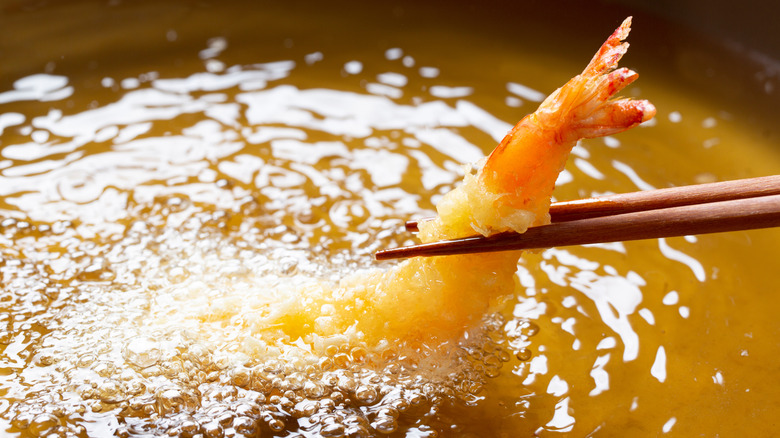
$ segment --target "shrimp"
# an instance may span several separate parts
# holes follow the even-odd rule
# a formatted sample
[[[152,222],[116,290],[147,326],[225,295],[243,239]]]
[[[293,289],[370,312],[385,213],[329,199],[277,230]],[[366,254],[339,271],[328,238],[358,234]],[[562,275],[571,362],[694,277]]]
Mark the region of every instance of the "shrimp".
[[[623,42],[630,31],[631,17],[628,17],[604,43],[581,74],[573,78],[546,98],[535,112],[520,120],[489,156],[476,176],[467,174],[463,185],[444,198],[437,207],[439,216],[436,220],[421,224],[420,239],[428,241],[472,235],[476,232],[486,235],[507,231],[524,232],[528,227],[549,223],[550,200],[557,176],[564,167],[571,150],[580,139],[598,137],[622,132],[652,118],[655,114],[655,107],[647,100],[611,99],[615,94],[638,78],[638,74],[626,68],[616,69],[618,62],[628,49],[628,43]]]
[[[616,64],[629,45],[621,42],[629,33],[630,17],[607,40],[584,71],[548,97],[536,112],[526,117],[515,126],[492,153],[480,169],[466,173],[463,184],[443,197],[437,206],[438,218],[420,224],[419,238],[424,241],[513,230],[522,232],[529,226],[549,222],[549,204],[555,181],[576,142],[581,138],[612,134],[628,129],[652,117],[656,111],[649,102],[626,99],[611,100],[612,96],[635,79],[637,74],[627,69],[616,69]],[[304,290],[300,300],[291,300],[285,312],[269,312],[262,324],[278,327],[291,339],[316,335],[325,338],[338,338],[353,335],[370,344],[383,339],[426,340],[446,340],[472,326],[488,312],[499,308],[518,289],[516,272],[520,251],[409,259],[385,271],[377,270],[352,274],[335,285],[316,284]]]

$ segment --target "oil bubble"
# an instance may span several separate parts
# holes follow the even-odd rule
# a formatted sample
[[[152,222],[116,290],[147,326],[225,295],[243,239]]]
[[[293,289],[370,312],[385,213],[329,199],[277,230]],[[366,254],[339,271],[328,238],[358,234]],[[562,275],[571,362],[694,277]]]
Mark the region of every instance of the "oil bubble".
[[[268,421],[268,426],[272,431],[276,432],[280,432],[285,429],[285,424],[282,420],[275,418]]]
[[[257,428],[255,421],[253,419],[246,417],[236,417],[232,422],[233,429],[238,433],[249,436],[253,436],[256,432]]]
[[[310,417],[316,413],[319,408],[319,404],[314,401],[305,401],[296,406],[296,410],[297,416],[302,417]]]
[[[156,364],[161,360],[162,353],[157,342],[151,339],[144,337],[134,337],[125,346],[123,352],[123,356],[127,362],[141,368],[146,368]]]
[[[235,367],[231,372],[231,379],[234,385],[244,388],[248,387],[251,381],[251,370],[247,368],[243,367]]]
[[[97,387],[97,395],[101,401],[108,403],[117,403],[126,399],[123,386],[122,384],[113,380],[106,380]]]
[[[522,348],[517,351],[516,356],[519,360],[523,361],[527,361],[531,359],[532,355],[532,351],[526,348]]]
[[[490,378],[495,378],[499,376],[500,374],[500,368],[498,367],[488,366],[490,367],[485,367],[485,375]]]
[[[183,436],[194,436],[201,432],[201,427],[199,423],[194,418],[187,416],[187,417],[180,419],[179,429],[181,430]]]
[[[360,385],[355,391],[355,397],[360,403],[367,404],[372,404],[376,401],[377,397],[377,393],[376,389],[370,386]]]
[[[365,348],[361,347],[355,347],[350,350],[350,355],[353,361],[358,362],[364,362],[366,359],[368,354]]]
[[[397,430],[398,426],[397,420],[393,417],[379,417],[372,423],[372,427],[378,432],[384,434],[391,434]]]
[[[351,377],[346,375],[339,376],[338,384],[338,388],[346,392],[353,392],[357,386],[357,382]]]
[[[254,404],[244,403],[240,403],[235,409],[236,414],[240,416],[253,417],[257,417],[260,413],[260,407]]]
[[[498,356],[490,354],[492,355],[487,355],[483,360],[484,364],[485,362],[486,367],[501,367],[502,363],[501,359]]]

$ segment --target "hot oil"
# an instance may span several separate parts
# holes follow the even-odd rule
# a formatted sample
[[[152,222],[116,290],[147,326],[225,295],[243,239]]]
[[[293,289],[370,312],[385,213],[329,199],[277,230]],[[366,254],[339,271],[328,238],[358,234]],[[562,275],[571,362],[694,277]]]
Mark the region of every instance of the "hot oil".
[[[536,101],[579,71],[611,29],[606,27],[587,50],[556,44],[562,36],[534,48],[463,31],[464,18],[433,22],[398,8],[376,23],[367,11],[247,11],[236,6],[113,5],[113,9],[80,4],[17,13],[19,30],[64,27],[72,45],[27,30],[28,57],[13,56],[2,82],[2,256],[3,314],[0,418],[7,433],[20,436],[146,436],[164,433],[175,436],[377,436],[511,436],[602,433],[635,436],[754,433],[767,436],[778,408],[772,385],[776,353],[772,254],[780,239],[774,230],[547,250],[525,255],[518,269],[518,292],[474,325],[445,338],[367,339],[347,330],[335,336],[302,335],[268,323],[306,299],[309,288],[331,288],[350,273],[376,268],[370,254],[379,248],[413,242],[399,230],[403,219],[432,213],[433,201],[460,180],[460,163],[480,159]],[[585,141],[576,149],[555,193],[559,199],[777,173],[780,157],[739,108],[721,106],[655,78],[653,69],[643,68],[639,82],[625,93],[652,100],[660,110],[655,122],[612,138]],[[117,37],[96,40],[85,23],[98,23],[101,33]],[[639,56],[643,48],[635,42],[625,64]],[[319,309],[323,316],[347,311],[335,307]]]

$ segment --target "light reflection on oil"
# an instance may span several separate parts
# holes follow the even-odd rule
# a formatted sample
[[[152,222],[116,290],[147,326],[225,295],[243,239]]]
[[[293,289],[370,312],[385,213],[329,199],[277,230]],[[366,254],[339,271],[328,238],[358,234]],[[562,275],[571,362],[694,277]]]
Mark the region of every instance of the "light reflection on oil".
[[[528,83],[518,76],[488,91],[478,80],[454,80],[440,56],[408,44],[357,55],[307,49],[287,58],[259,55],[238,64],[227,59],[234,42],[211,34],[189,56],[200,60],[197,69],[101,74],[99,90],[84,87],[78,76],[38,73],[18,78],[0,97],[2,225],[0,270],[4,289],[0,365],[0,428],[24,436],[60,434],[144,436],[157,433],[214,436],[299,433],[313,435],[497,436],[503,432],[582,435],[595,431],[649,436],[700,427],[692,413],[659,408],[670,392],[689,406],[728,392],[744,398],[743,376],[732,362],[714,357],[702,369],[699,354],[691,360],[686,333],[710,326],[700,320],[710,307],[725,315],[720,301],[700,297],[719,271],[725,282],[744,282],[727,255],[709,255],[709,239],[598,245],[530,254],[518,269],[520,290],[501,314],[491,315],[453,346],[371,346],[275,338],[268,322],[284,316],[285,306],[301,299],[301,290],[317,282],[336,283],[345,272],[372,267],[368,254],[380,247],[410,240],[397,230],[404,219],[429,213],[434,199],[460,178],[459,163],[477,160],[556,83]],[[558,182],[560,199],[661,186],[667,181],[654,170],[672,159],[657,144],[667,140],[664,130],[695,125],[706,131],[696,142],[713,150],[733,135],[728,120],[696,107],[667,109],[662,118],[631,136],[583,142]],[[765,345],[753,346],[738,332],[736,359],[772,353]],[[676,171],[686,180],[700,174],[679,164]],[[719,346],[728,328],[705,338]],[[650,143],[661,159],[639,153]],[[320,84],[320,78],[332,73],[340,82]],[[160,38],[178,42],[178,32],[167,31]],[[752,248],[738,239],[728,248]],[[70,109],[73,98],[85,105]],[[638,433],[625,423],[641,424]],[[770,337],[756,328],[756,338]]]

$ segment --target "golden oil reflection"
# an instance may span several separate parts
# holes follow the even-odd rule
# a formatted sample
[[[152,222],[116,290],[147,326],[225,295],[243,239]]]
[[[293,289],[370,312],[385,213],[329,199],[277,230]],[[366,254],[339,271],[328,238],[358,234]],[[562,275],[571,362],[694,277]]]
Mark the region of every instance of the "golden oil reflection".
[[[37,74],[18,79],[13,89],[0,93],[2,140],[0,179],[3,221],[3,268],[13,317],[3,335],[2,369],[9,370],[0,407],[3,427],[28,436],[62,430],[94,436],[192,430],[208,433],[319,433],[325,430],[418,435],[485,433],[484,419],[504,421],[501,410],[485,414],[477,409],[508,397],[522,428],[494,426],[489,433],[522,430],[542,434],[598,430],[610,419],[585,415],[585,405],[619,401],[621,419],[646,406],[641,390],[615,381],[638,368],[637,381],[665,383],[680,377],[670,372],[677,352],[656,334],[666,329],[655,320],[687,319],[701,309],[688,305],[693,286],[712,280],[712,264],[697,259],[703,252],[687,253],[698,240],[652,242],[649,248],[625,243],[550,250],[528,257],[518,270],[522,290],[503,315],[493,315],[448,357],[426,356],[417,363],[390,347],[373,359],[385,368],[349,374],[347,367],[371,355],[361,349],[318,355],[329,346],[295,341],[280,346],[267,336],[288,303],[301,299],[301,290],[314,282],[336,282],[343,273],[372,266],[371,251],[411,239],[395,231],[404,219],[431,212],[433,200],[461,177],[460,163],[475,161],[510,129],[512,119],[492,112],[528,110],[544,96],[535,88],[515,82],[500,84],[501,111],[478,102],[484,90],[469,82],[444,81],[433,56],[415,55],[397,47],[357,60],[347,57],[329,66],[345,81],[333,87],[313,86],[308,68],[328,62],[331,53],[315,51],[295,58],[231,66],[219,59],[231,42],[218,36],[197,54],[203,69],[168,78],[152,71],[137,76],[102,78],[98,91],[82,87],[63,75]],[[651,188],[652,175],[634,155],[603,159],[636,147],[636,138],[583,141],[557,184],[571,198],[579,186],[589,189],[579,196]],[[678,426],[674,416],[647,429],[666,433]],[[669,273],[671,286],[659,296],[658,269]],[[343,394],[359,395],[362,413],[343,400]],[[729,373],[715,371],[711,381],[722,386]],[[83,108],[67,107],[74,95],[89,103]],[[708,138],[715,138],[721,124],[707,122]],[[655,124],[647,123],[641,134],[653,138]],[[256,312],[270,302],[275,315]],[[666,118],[673,123],[683,123],[679,112]]]
[[[638,335],[637,324],[649,327],[656,325],[654,312],[677,312],[680,318],[688,319],[691,308],[680,303],[679,292],[672,290],[662,297],[661,303],[645,303],[647,281],[637,272],[629,270],[622,274],[614,267],[567,249],[549,249],[539,255],[539,265],[530,269],[544,272],[545,276],[540,277],[521,265],[518,273],[525,292],[514,307],[513,315],[541,323],[546,318],[556,329],[556,334],[545,336],[556,345],[552,346],[537,338],[538,343],[532,346],[537,350],[529,362],[516,365],[512,372],[524,378],[523,385],[537,388],[542,381],[546,384],[545,392],[556,400],[553,414],[542,430],[562,432],[572,432],[577,421],[576,410],[570,405],[572,396],[576,398],[585,393],[591,397],[596,397],[613,389],[608,369],[616,369],[610,362],[628,363],[638,360],[641,351],[645,358],[639,371],[663,384],[668,378],[666,347],[654,339]],[[691,280],[704,281],[702,264],[692,257],[670,246],[665,239],[659,239],[659,249],[668,260],[682,263],[690,269],[688,276]],[[591,383],[584,386],[581,380],[575,384],[580,387],[577,394],[571,395],[568,380],[571,368],[557,362],[568,355],[584,360],[592,359],[592,365],[582,364],[581,369],[590,369]],[[628,251],[623,243],[588,245],[593,251],[608,251],[625,255]],[[514,320],[505,327],[511,343],[517,351],[532,345],[526,340],[512,340],[512,332],[521,324]],[[677,420],[672,417],[662,425],[662,433],[669,433]],[[723,376],[719,370],[712,376],[713,382],[723,384]],[[628,410],[635,410],[640,397],[634,396]],[[599,333],[598,342],[594,343],[592,334],[594,330]],[[556,349],[553,359],[547,356],[550,348]],[[583,349],[592,349],[592,353],[577,354]],[[551,301],[559,301],[551,306],[560,306],[560,309],[550,309]],[[695,242],[694,236],[687,236],[686,241]],[[589,402],[577,398],[577,404]],[[587,337],[584,347],[581,336]]]

